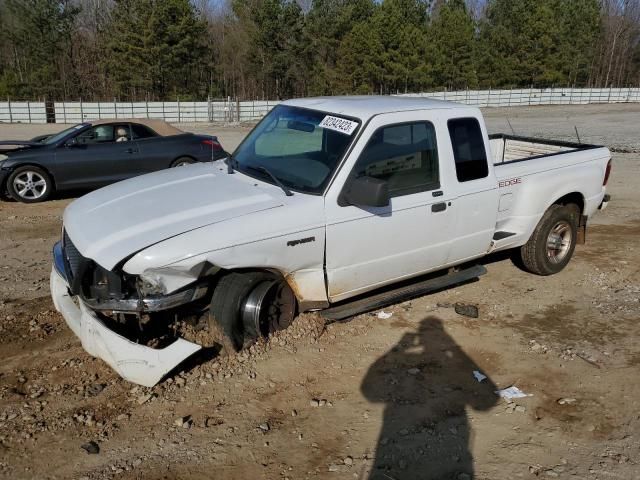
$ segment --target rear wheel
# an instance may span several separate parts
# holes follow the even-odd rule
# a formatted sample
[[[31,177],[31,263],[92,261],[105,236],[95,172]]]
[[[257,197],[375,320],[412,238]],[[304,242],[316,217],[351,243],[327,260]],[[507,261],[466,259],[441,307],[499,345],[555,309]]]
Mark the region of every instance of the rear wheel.
[[[260,337],[266,337],[273,332],[287,328],[294,319],[296,312],[296,299],[291,289],[281,277],[265,272],[255,272],[241,273],[233,272],[221,278],[216,287],[212,296],[209,319],[210,328],[219,335],[225,348],[235,351],[253,343]]]
[[[45,201],[50,196],[53,191],[53,183],[51,178],[47,172],[40,168],[35,166],[22,166],[13,171],[7,180],[7,189],[10,196],[16,200],[25,203],[33,203]]]
[[[195,162],[192,158],[186,157],[182,157],[177,159],[171,164],[171,168],[177,167],[184,166],[195,163]]]
[[[535,229],[528,242],[521,248],[520,255],[523,266],[530,272],[540,275],[550,275],[560,272],[569,262],[574,252],[577,236],[578,223],[580,212],[578,207],[574,205],[552,205],[545,213]]]

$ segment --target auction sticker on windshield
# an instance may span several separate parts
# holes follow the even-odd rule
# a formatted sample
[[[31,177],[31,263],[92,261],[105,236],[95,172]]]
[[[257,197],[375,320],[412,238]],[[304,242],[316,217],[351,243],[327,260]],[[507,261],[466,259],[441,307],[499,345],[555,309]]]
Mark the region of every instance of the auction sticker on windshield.
[[[358,123],[356,122],[332,116],[325,116],[323,120],[319,124],[320,127],[331,130],[350,135],[354,132],[358,125]]]

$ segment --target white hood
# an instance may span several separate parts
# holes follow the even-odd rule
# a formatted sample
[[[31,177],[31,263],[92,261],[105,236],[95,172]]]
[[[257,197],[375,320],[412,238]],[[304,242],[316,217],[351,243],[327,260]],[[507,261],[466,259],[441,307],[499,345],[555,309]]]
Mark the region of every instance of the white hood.
[[[279,188],[253,179],[240,173],[228,174],[224,165],[207,163],[175,168],[133,178],[93,192],[71,203],[64,212],[64,228],[80,253],[107,269],[112,269],[117,263],[139,250],[166,239],[194,229],[252,213],[283,206]]]

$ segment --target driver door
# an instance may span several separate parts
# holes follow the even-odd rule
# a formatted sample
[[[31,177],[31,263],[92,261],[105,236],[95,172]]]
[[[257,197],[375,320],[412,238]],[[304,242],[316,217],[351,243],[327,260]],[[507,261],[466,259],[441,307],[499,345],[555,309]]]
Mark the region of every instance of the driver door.
[[[365,145],[360,140],[343,169],[351,167],[333,182],[334,187],[327,195],[326,266],[329,301],[336,302],[397,281],[434,270],[447,263],[456,214],[454,193],[443,187],[447,185],[446,171],[441,168],[441,155],[438,146],[445,144],[444,139],[437,137],[437,121],[429,116],[428,111],[380,115],[372,119],[362,137],[368,139]],[[350,180],[359,176],[370,176],[387,182],[391,198],[389,205],[384,207],[361,207],[343,204],[339,191],[349,188]]]
[[[135,172],[134,163],[138,153],[136,142],[131,140],[131,131],[128,123],[111,123],[97,125],[82,131],[70,141],[58,148],[56,152],[56,165],[60,173],[58,183],[65,188],[95,188],[129,178]],[[127,134],[118,136],[118,132]]]

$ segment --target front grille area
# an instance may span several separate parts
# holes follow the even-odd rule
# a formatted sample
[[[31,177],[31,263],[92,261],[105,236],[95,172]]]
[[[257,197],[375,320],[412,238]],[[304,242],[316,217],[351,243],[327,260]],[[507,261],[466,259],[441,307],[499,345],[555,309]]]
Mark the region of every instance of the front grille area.
[[[77,249],[65,231],[63,235],[63,246],[64,256],[68,266],[70,275],[72,277],[75,277],[80,268],[84,258]],[[68,280],[72,281],[72,278]]]
[[[91,263],[90,260],[81,255],[69,237],[66,231],[63,232],[63,254],[65,262],[65,268],[70,289],[72,294],[77,295],[81,293],[82,281]]]

